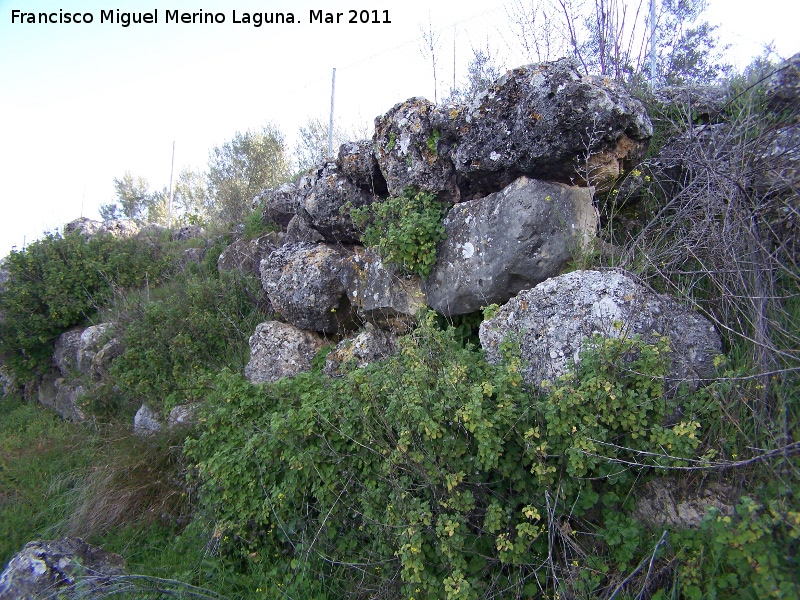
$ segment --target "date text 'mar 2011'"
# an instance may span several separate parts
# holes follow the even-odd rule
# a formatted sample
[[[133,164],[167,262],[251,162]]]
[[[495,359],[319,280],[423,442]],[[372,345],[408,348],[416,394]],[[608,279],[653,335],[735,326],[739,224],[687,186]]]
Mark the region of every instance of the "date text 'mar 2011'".
[[[348,23],[361,23],[390,24],[389,10],[348,10],[346,18],[344,12],[325,12],[322,10],[312,10],[309,11],[309,23],[325,23],[329,24]]]

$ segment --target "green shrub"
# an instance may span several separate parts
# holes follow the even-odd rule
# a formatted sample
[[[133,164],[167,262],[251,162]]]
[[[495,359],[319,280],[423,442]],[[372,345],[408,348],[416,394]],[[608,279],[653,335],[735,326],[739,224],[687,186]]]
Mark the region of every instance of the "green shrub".
[[[214,278],[190,273],[177,278],[154,292],[155,299],[131,307],[117,328],[125,351],[112,365],[110,372],[113,381],[122,389],[124,394],[138,402],[145,401],[155,408],[169,408],[174,405],[203,399],[205,381],[224,366],[241,371],[248,358],[248,339],[257,324],[264,316],[250,299],[258,287],[251,277],[234,272],[225,272]]]
[[[690,418],[671,428],[660,424],[667,410],[661,396],[666,360],[666,340],[650,346],[638,339],[597,341],[584,352],[578,372],[553,383],[549,395],[533,399],[521,383],[521,362],[511,347],[505,348],[506,364],[490,366],[479,351],[463,347],[455,328],[437,329],[432,312],[414,333],[401,339],[399,355],[331,381],[311,372],[262,387],[252,386],[240,376],[226,373],[216,379],[199,436],[186,442],[186,451],[197,467],[206,506],[242,557],[257,556],[280,584],[311,595],[319,581],[336,598],[347,593],[410,598],[474,598],[503,593],[513,596],[561,593],[574,567],[560,558],[569,554],[557,532],[592,509],[598,524],[580,528],[593,533],[573,538],[609,563],[600,571],[601,558],[591,558],[595,575],[569,584],[595,590],[610,571],[627,568],[640,556],[645,531],[619,512],[630,505],[630,488],[643,471],[622,461],[653,465],[679,464],[679,457],[692,455],[698,443],[696,423]]]
[[[352,217],[356,225],[363,229],[362,241],[364,245],[376,247],[382,258],[408,272],[426,279],[436,260],[436,245],[445,238],[445,230],[441,221],[445,211],[432,193],[416,192],[408,186],[401,195],[366,207],[351,210]]]
[[[54,343],[59,335],[71,327],[88,322],[119,288],[127,289],[158,282],[170,265],[157,248],[134,239],[116,239],[105,235],[88,240],[78,234],[65,236],[47,234],[45,238],[29,245],[24,251],[11,253],[7,259],[9,278],[4,291],[0,295],[0,313],[4,316],[0,331],[0,355],[11,373],[20,382],[28,381],[48,369]]]

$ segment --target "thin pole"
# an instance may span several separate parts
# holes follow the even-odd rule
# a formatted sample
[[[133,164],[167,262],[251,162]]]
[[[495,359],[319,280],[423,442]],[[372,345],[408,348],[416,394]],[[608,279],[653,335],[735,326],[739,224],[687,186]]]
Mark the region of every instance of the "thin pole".
[[[173,199],[173,177],[174,167],[175,145],[175,141],[173,141],[172,154],[171,170],[170,179],[169,198],[168,205],[167,228],[171,228],[171,215]]]
[[[330,159],[333,155],[333,138],[334,116],[335,81],[336,77],[336,68],[333,68],[332,77],[332,86],[331,95],[330,114],[328,138],[328,158]]]
[[[651,31],[650,56],[650,81],[651,87],[654,87],[656,82],[656,7],[655,9],[656,0],[650,0],[650,27]]]

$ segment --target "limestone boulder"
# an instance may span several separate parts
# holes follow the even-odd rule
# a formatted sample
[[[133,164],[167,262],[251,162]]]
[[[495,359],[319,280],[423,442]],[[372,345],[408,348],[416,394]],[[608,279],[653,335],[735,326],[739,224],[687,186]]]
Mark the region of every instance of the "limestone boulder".
[[[260,262],[275,250],[282,245],[284,234],[277,232],[270,232],[251,240],[243,239],[238,240],[227,247],[220,255],[217,262],[219,272],[237,270],[243,273],[259,276]]]
[[[177,241],[187,240],[205,236],[205,229],[199,225],[185,225],[171,232],[171,239]]]
[[[372,140],[362,140],[354,142],[347,142],[341,145],[336,160],[337,167],[350,181],[374,195],[385,195],[388,191],[387,184],[380,170],[374,151],[374,144]]]
[[[459,143],[452,155],[463,199],[476,198],[501,189],[522,175],[544,180],[596,184],[619,174],[622,162],[643,150],[652,132],[652,124],[643,105],[610,79],[583,75],[577,62],[570,58],[557,61],[525,66],[510,71],[494,83],[458,116]]]
[[[500,344],[507,339],[518,340],[525,368],[522,376],[528,384],[538,388],[543,380],[553,380],[568,371],[570,361],[579,362],[579,354],[588,339],[597,334],[607,337],[615,337],[641,335],[645,342],[653,343],[657,336],[669,336],[671,365],[667,382],[667,393],[673,393],[679,384],[685,382],[694,387],[715,376],[714,359],[721,351],[721,339],[710,322],[699,314],[689,310],[670,297],[658,294],[637,283],[627,273],[616,271],[589,271],[573,272],[546,280],[532,289],[520,293],[481,324],[479,332],[480,340],[489,361],[500,361]]]
[[[777,113],[786,110],[792,111],[796,116],[800,110],[800,54],[799,52],[776,66],[773,73],[766,82],[766,95],[769,108]]]
[[[359,241],[361,233],[354,224],[345,205],[349,204],[353,208],[360,208],[371,204],[376,200],[375,196],[352,182],[340,171],[335,162],[329,162],[311,169],[297,183],[296,190],[299,206],[299,213],[306,217],[310,225],[328,241],[338,243],[351,243]]]
[[[43,378],[36,391],[38,400],[41,404],[50,408],[65,420],[76,422],[81,422],[87,419],[83,400],[86,394],[84,386],[73,384],[64,378],[47,375]]]
[[[199,403],[191,403],[177,406],[172,409],[168,415],[167,424],[167,429],[173,429],[177,427],[188,427],[193,425],[196,423],[201,404]]]
[[[406,186],[413,186],[416,190],[435,193],[443,200],[457,201],[459,196],[454,167],[450,156],[454,133],[451,127],[445,127],[448,121],[434,104],[423,98],[413,98],[394,106],[388,113],[375,119],[374,147],[378,164],[387,184],[388,192],[394,196],[400,195]]]
[[[273,382],[285,377],[290,377],[311,369],[311,361],[315,354],[324,343],[323,338],[315,333],[302,330],[289,324],[272,321],[259,324],[249,340],[250,350],[250,359],[244,370],[245,377],[253,384]]]
[[[380,328],[403,334],[413,326],[417,313],[427,305],[420,278],[416,275],[408,275],[400,272],[396,267],[386,264],[375,249],[356,249],[346,260],[344,272],[346,293],[351,305],[355,307],[360,320]]]
[[[82,331],[77,354],[77,369],[82,374],[89,374],[91,369],[93,359],[99,350],[107,343],[110,333],[113,329],[113,323],[107,322],[88,327]]]
[[[349,299],[345,283],[349,279],[347,259],[353,252],[342,247],[328,244],[316,244],[300,243],[282,247],[261,262],[261,281],[267,296],[275,311],[286,321],[299,328],[326,333],[338,333],[356,328],[357,315]]]
[[[103,228],[103,223],[99,221],[94,220],[84,217],[80,217],[64,225],[63,230],[63,235],[78,234],[90,238],[96,235]]]
[[[722,516],[733,516],[735,492],[732,486],[728,486],[718,483],[712,483],[696,488],[678,484],[673,478],[651,480],[638,490],[636,502],[632,516],[638,521],[653,527],[668,527],[682,529],[697,528],[711,509],[717,509]]]
[[[364,367],[371,363],[387,358],[397,351],[397,335],[389,331],[385,331],[368,324],[363,332],[354,337],[342,341],[326,356],[326,364],[322,372],[331,377],[341,376],[343,367],[348,366],[354,368]]]
[[[596,234],[598,219],[589,189],[539,181],[521,177],[503,190],[485,197],[455,205],[443,221],[447,236],[437,246],[437,260],[423,287],[429,306],[447,316],[470,313],[490,304],[505,302],[523,289],[528,289],[548,278],[559,274],[567,262],[585,247]]]
[[[718,119],[729,98],[726,88],[722,85],[696,84],[694,85],[679,85],[665,86],[655,91],[655,99],[663,105],[667,110],[675,111],[690,122],[700,122],[707,123]]]
[[[59,540],[47,541],[43,540],[30,542],[18,553],[13,556],[0,577],[0,600],[32,600],[38,598],[62,598],[71,599],[95,597],[104,597],[115,589],[115,579],[125,575],[125,563],[121,556],[106,551],[99,547],[87,544],[81,538],[67,537]]]
[[[101,380],[107,377],[111,366],[112,362],[124,352],[124,348],[121,342],[114,337],[101,347],[92,358],[91,365],[89,371],[90,376],[95,380]]]
[[[303,215],[298,214],[291,219],[286,229],[285,245],[289,245],[304,242],[313,244],[326,241],[324,236],[311,226],[307,219]]]
[[[275,189],[267,189],[262,192],[253,199],[254,205],[262,207],[262,221],[265,223],[273,223],[285,230],[290,220],[297,214],[300,207],[300,202],[298,197],[296,183],[288,182]]]
[[[78,369],[78,354],[81,347],[81,336],[83,332],[83,328],[77,328],[66,331],[59,336],[55,343],[53,357],[53,363],[63,377],[71,376]]]
[[[119,238],[126,238],[136,236],[139,232],[139,226],[133,219],[120,219],[118,220],[110,220],[103,222],[101,227],[98,232],[99,235],[107,235]]]
[[[145,437],[159,433],[164,427],[162,422],[160,413],[144,404],[142,405],[134,416],[134,434]]]

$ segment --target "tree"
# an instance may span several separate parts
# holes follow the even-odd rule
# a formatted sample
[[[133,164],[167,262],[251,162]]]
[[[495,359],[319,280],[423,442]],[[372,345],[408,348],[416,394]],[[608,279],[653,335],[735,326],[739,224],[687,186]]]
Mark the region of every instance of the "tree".
[[[237,132],[231,140],[213,149],[210,154],[207,180],[209,192],[213,198],[216,216],[224,222],[241,222],[250,211],[250,203],[253,197],[267,187],[276,187],[288,179],[290,172],[290,163],[283,134],[274,124],[268,124],[258,131]]]
[[[214,209],[214,204],[209,192],[206,173],[190,168],[185,168],[180,173],[175,184],[173,196],[173,222],[179,222],[185,224],[202,224],[210,218]]]
[[[115,178],[114,185],[117,196],[116,200],[108,204],[101,205],[99,209],[101,217],[105,220],[125,218],[141,221],[146,213],[149,196],[149,184],[144,177],[135,177],[127,170],[121,179]]]
[[[334,125],[333,134],[333,156],[328,155],[328,141],[329,123],[321,118],[308,118],[307,124],[299,129],[299,140],[294,151],[299,171],[304,172],[321,163],[333,159],[340,145],[348,139],[344,131]]]
[[[420,39],[420,49],[421,53],[426,60],[430,60],[432,68],[434,87],[434,103],[438,105],[438,82],[437,75],[438,53],[440,45],[440,37],[433,27],[429,16],[427,29],[420,27],[421,38]]]
[[[472,48],[473,55],[468,66],[467,83],[461,87],[452,89],[446,100],[451,102],[468,103],[491,85],[497,79],[501,76],[503,69],[498,63],[497,55],[493,52],[487,44],[486,49]]]

